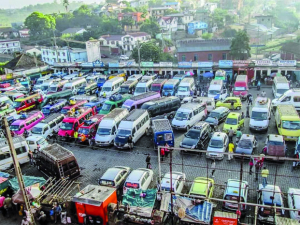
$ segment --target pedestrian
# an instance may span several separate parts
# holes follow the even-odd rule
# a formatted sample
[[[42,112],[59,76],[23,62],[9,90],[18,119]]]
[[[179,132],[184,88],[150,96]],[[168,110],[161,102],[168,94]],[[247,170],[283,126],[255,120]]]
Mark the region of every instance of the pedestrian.
[[[5,218],[5,214],[4,203],[5,197],[0,195],[0,211],[2,211],[3,218],[4,216]]]
[[[229,85],[230,81],[230,76],[231,75],[227,74],[227,82]]]
[[[160,155],[161,161],[163,161],[165,156],[165,150],[166,149],[162,148],[160,150]]]
[[[241,100],[242,102],[242,96],[243,98],[242,92],[240,92],[239,97]]]
[[[247,99],[247,103],[249,103],[249,99],[251,95],[250,93],[246,96]]]
[[[102,98],[106,98],[106,92],[104,92],[102,96],[104,97]]]
[[[37,219],[39,221],[40,225],[46,225],[47,223],[47,221],[46,214],[42,211],[41,210],[40,215]]]
[[[29,133],[25,127],[24,129],[24,133],[23,133],[25,140],[29,135]]]
[[[258,175],[260,168],[260,162],[261,161],[257,160],[255,162],[255,180],[258,181]]]
[[[95,94],[98,99],[99,96],[99,89],[96,89]]]
[[[266,92],[264,91],[261,92],[261,97],[266,97]]]
[[[128,143],[128,146],[131,151],[133,148],[133,142],[132,137],[133,136],[129,135],[127,143]]]
[[[30,149],[28,155],[30,162],[31,166],[34,165],[33,159],[34,161],[33,153]]]
[[[241,115],[241,116],[242,121],[245,117],[244,112],[242,112]]]
[[[252,175],[252,169],[254,165],[253,160],[254,159],[250,158],[249,165],[250,169],[249,167],[249,175]]]
[[[261,170],[261,175],[263,179],[262,184],[264,188],[266,187],[267,183],[267,178],[269,174],[269,170],[265,167],[264,166],[262,172]]]
[[[295,161],[293,162],[292,171],[294,169],[299,165],[299,161]],[[298,160],[299,160],[299,152],[298,151],[294,154],[293,158],[294,158]],[[1,207],[1,201],[0,203],[0,209]]]
[[[249,98],[249,105],[250,103],[252,107],[252,105],[253,99],[252,94]]]
[[[190,90],[190,96],[193,96],[193,90]]]
[[[57,140],[57,134],[55,130],[53,128],[52,134],[52,138],[53,142],[56,142]]]
[[[234,110],[234,101],[231,101],[231,110]]]
[[[229,142],[233,143],[233,138],[234,132],[232,128],[231,126],[228,132]]]
[[[229,160],[230,162],[233,157],[233,155],[232,155],[234,152],[234,147],[235,147],[233,143],[231,141],[228,146],[228,162]]]
[[[27,217],[25,216],[24,216],[21,222],[21,225],[29,225],[29,221],[27,221]]]
[[[236,134],[236,146],[239,141],[242,135],[241,129],[239,128],[238,127]]]
[[[54,220],[56,224],[57,222],[57,221],[60,216],[62,210],[60,204],[59,206],[57,202],[54,202],[53,206],[52,210],[53,208],[54,214]]]
[[[75,143],[77,143],[78,137],[78,131],[76,130],[75,129],[74,134]]]
[[[216,164],[214,159],[211,164],[211,170],[212,168],[211,175],[213,178],[214,176],[215,171],[216,167]]]
[[[12,207],[12,201],[9,195],[8,194],[3,203],[3,206],[6,212],[6,217],[9,217],[10,215],[10,214]]]
[[[213,122],[214,130],[216,132],[218,128],[218,120],[215,116]]]
[[[151,157],[149,153],[146,158],[146,165],[147,163],[146,168],[151,169],[152,169],[151,166]]]
[[[246,107],[246,118],[250,118],[250,113],[249,112],[250,106],[248,102],[248,105]]]

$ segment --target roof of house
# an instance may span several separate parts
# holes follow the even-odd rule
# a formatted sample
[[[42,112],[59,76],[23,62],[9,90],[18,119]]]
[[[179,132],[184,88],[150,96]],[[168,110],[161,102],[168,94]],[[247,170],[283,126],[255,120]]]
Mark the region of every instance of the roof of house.
[[[19,40],[15,39],[0,39],[0,42],[14,42],[18,41],[19,43]]]
[[[60,33],[67,34],[75,34],[80,31],[82,30],[86,30],[83,28],[69,28],[65,30]]]
[[[177,42],[177,50],[179,53],[182,52],[188,52],[215,51],[226,51],[230,50],[231,43],[231,39],[213,39],[211,40],[191,40],[181,41]]]
[[[5,32],[10,32],[17,31],[17,30],[11,27],[0,27],[0,32],[7,33]]]
[[[24,54],[20,54],[20,55],[8,62],[4,67],[8,69],[14,70],[25,69],[33,68],[37,66],[43,66],[44,64],[42,61],[38,60],[36,60],[36,63],[34,57]]]
[[[129,35],[133,37],[138,37],[149,36],[149,34],[145,32],[135,32],[133,33],[128,33],[125,35],[103,35],[99,38],[102,38],[109,41],[121,41],[123,36]]]

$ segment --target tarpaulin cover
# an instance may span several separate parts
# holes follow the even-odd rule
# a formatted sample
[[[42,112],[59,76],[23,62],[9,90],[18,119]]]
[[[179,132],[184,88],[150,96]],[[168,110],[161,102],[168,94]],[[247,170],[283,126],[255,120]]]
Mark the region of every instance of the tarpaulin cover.
[[[0,177],[7,178],[9,178],[10,175],[9,174],[4,172],[0,172]]]
[[[26,188],[26,192],[29,200],[37,198],[40,194],[41,192],[39,188],[39,183],[38,183]],[[23,204],[25,203],[23,195],[21,191],[19,189],[18,192],[12,196],[12,200],[14,203]]]
[[[34,184],[39,183],[41,187],[42,186],[45,184],[46,180],[42,177],[25,176],[23,176],[23,178],[25,186],[26,187],[32,186]],[[16,177],[15,177],[9,181],[9,184],[13,191],[15,192],[19,190],[19,186],[18,181]]]
[[[1,195],[6,191],[8,186],[9,186],[8,179],[9,181],[9,177],[10,175],[8,173],[0,172],[0,195]]]
[[[149,189],[145,191],[134,189],[129,189],[125,195],[123,197],[122,205],[129,205],[130,207],[130,214],[135,214],[140,216],[149,218],[151,217],[153,208],[155,203],[157,190],[155,189]],[[141,195],[145,195],[142,198]]]

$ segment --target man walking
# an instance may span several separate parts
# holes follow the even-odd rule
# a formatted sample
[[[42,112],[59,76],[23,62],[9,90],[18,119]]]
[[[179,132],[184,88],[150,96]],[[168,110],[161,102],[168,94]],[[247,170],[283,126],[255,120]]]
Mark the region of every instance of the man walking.
[[[266,93],[267,92],[263,91],[262,90],[261,97],[266,97]]]
[[[146,168],[151,169],[151,157],[149,153],[146,158],[146,165],[147,163]]]
[[[249,105],[250,103],[252,107],[253,98],[252,94],[251,96],[250,94],[249,101]]]
[[[253,158],[250,158],[249,165],[250,169],[249,167],[249,175],[252,175],[252,169],[254,165],[253,160]]]
[[[228,146],[228,162],[229,160],[230,162],[233,157],[233,155],[232,155],[234,152],[234,147],[235,147],[233,143],[231,141]]]
[[[236,134],[236,145],[238,143],[242,135],[242,133],[240,129],[241,128],[238,128]]]
[[[212,171],[211,176],[214,177],[215,170],[216,168],[216,164],[214,159],[211,164],[211,167]]]
[[[228,132],[229,142],[232,143],[233,143],[233,138],[234,132],[231,126]]]
[[[246,107],[246,118],[250,118],[249,107],[250,109],[249,102],[248,105]]]
[[[133,136],[129,135],[127,143],[128,143],[128,146],[131,151],[133,148],[133,142],[132,137]]]
[[[264,166],[261,172],[261,175],[263,179],[262,184],[264,188],[266,187],[267,183],[267,178],[269,174],[269,170],[265,167]]]

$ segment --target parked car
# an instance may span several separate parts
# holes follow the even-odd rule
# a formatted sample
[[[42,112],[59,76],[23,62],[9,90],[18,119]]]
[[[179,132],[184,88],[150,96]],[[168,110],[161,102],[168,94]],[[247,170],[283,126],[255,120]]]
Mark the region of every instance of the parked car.
[[[136,189],[147,190],[149,187],[153,179],[153,171],[150,169],[142,168],[138,168],[140,169],[133,170],[127,178],[124,184],[123,190],[123,194],[126,194],[127,190],[130,188]]]
[[[248,156],[250,156],[252,155],[254,150],[257,146],[257,141],[254,135],[247,134],[243,134],[238,143],[236,147],[236,148],[235,152],[240,154],[244,154]]]
[[[122,190],[123,185],[131,170],[131,168],[130,167],[116,166],[106,170],[106,171],[99,180],[99,185],[104,186],[114,187],[114,188],[118,189],[118,196]]]
[[[264,153],[265,155],[274,156],[285,157],[286,152],[287,148],[286,144],[282,135],[273,134],[269,134],[267,137],[265,144],[266,144],[267,149],[265,153]],[[276,160],[275,158],[274,160]]]
[[[223,132],[228,133],[231,127],[233,130],[235,134],[239,127],[240,128],[244,127],[244,118],[242,118],[240,113],[232,112],[227,116],[227,117],[225,122],[223,126]]]
[[[219,132],[215,132],[212,137],[210,141],[207,149],[206,158],[222,160],[224,158],[224,154],[221,154],[225,152],[226,152],[229,143],[229,139],[226,133]]]
[[[231,102],[234,102],[234,109],[240,110],[242,106],[242,103],[240,98],[238,97],[228,97],[223,101],[219,101],[216,103],[216,107],[221,107],[221,106],[225,107],[229,109],[231,109]]]
[[[199,149],[201,150],[206,149],[210,139],[212,131],[212,129],[208,123],[202,121],[200,122],[199,122],[190,129],[189,129],[187,133],[184,134],[184,137],[180,145],[181,148],[194,149]]]
[[[300,221],[300,217],[299,213],[300,209],[300,189],[293,188],[289,188],[288,191],[288,208],[293,209],[298,209],[298,211],[289,211],[291,219],[295,219],[299,221]]]
[[[215,183],[213,179],[205,177],[199,177],[195,178],[189,192],[189,195],[193,195],[207,198],[211,198],[213,196],[214,184]]]
[[[120,55],[120,59],[123,60],[128,60],[130,58],[126,55]]]
[[[172,172],[172,192],[176,193],[181,194],[185,183],[186,177],[185,173],[177,172]],[[164,191],[170,192],[171,190],[171,184],[170,180],[171,176],[170,173],[166,173],[162,179],[161,182],[161,189]]]
[[[237,203],[240,195],[241,199],[240,201],[243,202],[247,203],[248,196],[249,186],[247,181],[244,181],[240,182],[240,180],[234,179],[228,179],[228,182],[227,180],[223,198],[224,200],[237,201]],[[238,208],[238,204],[223,202],[223,209],[226,210],[236,212],[236,211]],[[242,205],[241,210],[242,214],[245,214],[247,209],[247,205]],[[241,194],[240,191],[240,185],[241,187]]]
[[[214,123],[214,118],[217,118],[218,120],[218,124],[222,123],[227,117],[230,112],[230,110],[228,108],[224,107],[219,107],[210,112],[208,116],[205,121],[206,122],[210,124],[211,125],[215,124]]]

